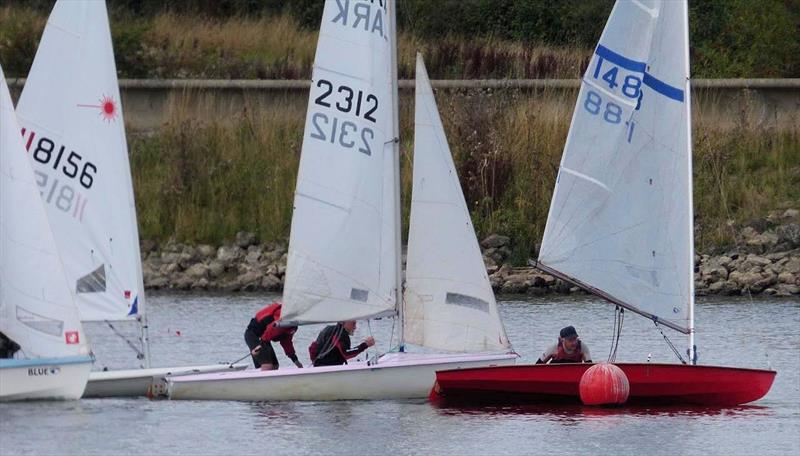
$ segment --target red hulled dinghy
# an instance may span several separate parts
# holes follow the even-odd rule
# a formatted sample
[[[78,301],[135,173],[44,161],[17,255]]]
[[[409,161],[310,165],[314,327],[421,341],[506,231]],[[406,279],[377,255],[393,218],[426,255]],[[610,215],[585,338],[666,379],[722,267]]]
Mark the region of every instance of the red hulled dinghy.
[[[630,384],[626,403],[635,404],[692,404],[727,406],[755,401],[768,393],[777,372],[770,371],[696,365],[694,310],[695,253],[692,178],[692,143],[687,1],[617,1],[583,78],[556,181],[541,245],[534,267],[613,303],[617,306],[616,342],[621,331],[623,311],[628,310],[652,320],[660,332],[663,326],[688,336],[686,358],[663,336],[683,364],[618,364]],[[587,364],[548,364],[438,372],[433,396],[452,400],[457,398],[483,402],[579,402],[581,377],[591,366]],[[609,403],[624,402],[617,393],[628,389],[621,378],[620,387],[608,386]],[[615,342],[608,361],[615,362]]]
[[[683,405],[734,406],[758,400],[767,394],[776,375],[776,371],[726,367],[670,364],[638,363],[615,363],[626,375],[631,388],[626,405]],[[547,403],[580,404],[579,385],[582,376],[592,364],[537,364],[500,367],[462,369],[437,372],[437,380],[431,395],[432,400],[449,404],[524,404]]]

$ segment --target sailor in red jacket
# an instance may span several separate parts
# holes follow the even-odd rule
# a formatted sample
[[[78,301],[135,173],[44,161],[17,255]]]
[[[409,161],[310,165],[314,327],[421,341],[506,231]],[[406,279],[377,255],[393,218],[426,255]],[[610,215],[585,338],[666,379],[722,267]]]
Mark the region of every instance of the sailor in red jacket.
[[[282,304],[278,302],[274,302],[260,310],[250,322],[244,334],[245,341],[250,349],[255,367],[264,370],[270,370],[277,369],[279,365],[275,352],[270,342],[279,342],[288,358],[299,368],[303,367],[299,361],[294,348],[292,339],[294,334],[297,330],[297,326],[283,327],[278,327],[277,323],[280,319]]]

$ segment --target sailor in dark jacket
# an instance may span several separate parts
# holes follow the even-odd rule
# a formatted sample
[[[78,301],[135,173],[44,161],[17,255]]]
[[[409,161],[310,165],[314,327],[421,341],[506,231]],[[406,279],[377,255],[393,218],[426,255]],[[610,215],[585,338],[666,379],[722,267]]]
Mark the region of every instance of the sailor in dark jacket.
[[[350,320],[326,327],[322,330],[310,349],[314,367],[346,364],[347,360],[356,356],[375,344],[374,338],[370,336],[365,339],[355,348],[351,349],[351,344],[350,337],[354,332],[356,328],[356,321]]]

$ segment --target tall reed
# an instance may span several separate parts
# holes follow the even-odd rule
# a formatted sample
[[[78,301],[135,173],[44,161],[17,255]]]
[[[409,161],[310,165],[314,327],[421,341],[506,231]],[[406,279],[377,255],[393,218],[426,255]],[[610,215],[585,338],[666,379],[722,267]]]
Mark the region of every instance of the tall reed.
[[[131,137],[131,157],[142,238],[163,239],[174,237],[185,241],[218,243],[243,229],[255,232],[264,240],[282,240],[288,236],[295,180],[301,146],[306,106],[304,96],[296,100],[272,104],[244,103],[247,108],[223,121],[202,120],[213,116],[176,101],[166,125],[152,135]],[[519,264],[535,252],[544,228],[557,169],[571,118],[575,95],[574,91],[466,91],[437,91],[437,101],[468,205],[479,237],[498,232],[512,236],[514,245],[513,260]],[[698,250],[706,250],[736,243],[736,225],[767,216],[770,211],[800,206],[800,127],[777,130],[765,128],[747,116],[734,128],[722,127],[714,119],[704,120],[699,112],[694,129],[695,206]],[[413,94],[401,94],[401,152],[404,224],[406,228],[410,198],[413,139]],[[212,103],[201,111],[214,109]]]

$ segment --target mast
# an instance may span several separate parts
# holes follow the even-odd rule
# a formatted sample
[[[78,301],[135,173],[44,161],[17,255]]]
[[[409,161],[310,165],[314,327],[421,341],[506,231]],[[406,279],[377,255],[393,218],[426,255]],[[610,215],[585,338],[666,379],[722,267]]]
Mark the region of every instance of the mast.
[[[391,69],[392,73],[391,82],[393,129],[394,180],[395,192],[395,205],[394,209],[395,223],[395,246],[396,266],[395,293],[396,305],[400,329],[399,342],[399,351],[404,351],[404,329],[402,271],[402,242],[401,197],[399,134],[399,108],[397,62],[397,44],[396,1],[388,1],[392,44],[391,49]]]
[[[143,349],[144,363],[144,368],[148,369],[151,367],[151,363],[149,341],[149,329],[146,313],[143,309],[140,315],[138,321],[140,328],[140,336],[142,344]],[[142,300],[142,305],[144,302],[144,291],[142,287],[142,292],[141,296]]]
[[[683,10],[682,18],[684,22],[684,38],[685,42],[684,55],[686,71],[685,90],[687,142],[688,196],[686,203],[688,208],[688,229],[690,234],[688,241],[689,255],[687,269],[689,276],[689,283],[688,342],[687,355],[691,364],[696,364],[696,348],[694,338],[695,333],[694,322],[694,252],[693,191],[692,139],[691,120],[691,101],[690,62],[688,48],[689,44],[688,17],[688,1],[684,0],[682,4]]]

